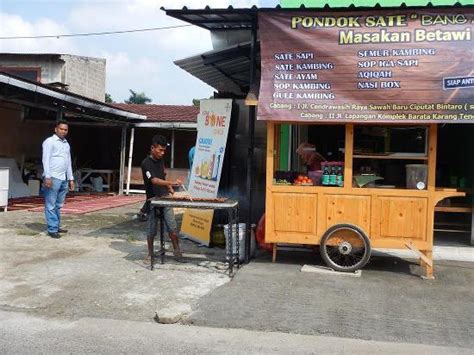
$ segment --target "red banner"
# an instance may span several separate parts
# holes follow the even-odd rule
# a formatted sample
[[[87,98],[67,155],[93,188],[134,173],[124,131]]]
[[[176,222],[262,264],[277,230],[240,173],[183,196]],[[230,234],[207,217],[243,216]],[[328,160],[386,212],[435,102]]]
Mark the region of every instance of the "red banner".
[[[261,80],[258,111],[258,120],[313,122],[397,122],[401,123],[440,122],[474,123],[474,9],[452,8],[454,9],[393,10],[358,12],[338,12],[330,13],[299,11],[263,12],[259,14],[261,53]]]

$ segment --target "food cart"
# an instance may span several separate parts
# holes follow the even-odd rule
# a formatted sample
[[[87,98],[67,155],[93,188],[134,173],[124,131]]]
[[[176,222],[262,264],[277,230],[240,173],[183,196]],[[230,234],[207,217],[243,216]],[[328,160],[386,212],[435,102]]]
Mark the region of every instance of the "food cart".
[[[434,208],[439,201],[448,197],[465,195],[453,189],[436,188],[435,180],[437,137],[437,124],[430,124],[428,132],[428,153],[426,157],[416,157],[426,161],[428,169],[426,189],[409,189],[385,187],[361,188],[353,185],[353,161],[358,158],[363,159],[415,159],[407,156],[354,156],[354,124],[345,124],[344,175],[344,186],[307,186],[295,184],[289,185],[277,184],[274,178],[278,150],[276,141],[279,125],[269,121],[267,141],[267,173],[265,242],[274,243],[274,257],[278,243],[293,244],[319,245],[322,258],[332,268],[342,271],[353,271],[361,268],[368,262],[372,248],[410,249],[416,252],[428,278],[433,276],[433,262],[432,258],[433,242]]]
[[[282,11],[274,13],[261,13],[259,17],[262,69],[258,117],[267,121],[265,242],[273,244],[274,261],[279,243],[290,244],[319,245],[322,258],[330,268],[341,271],[352,271],[362,268],[369,260],[372,248],[410,249],[418,256],[426,277],[433,278],[433,237],[435,205],[447,197],[463,196],[464,192],[436,186],[437,133],[439,124],[470,123],[473,117],[473,48],[471,39],[461,40],[463,33],[472,31],[472,9],[456,10],[399,10],[340,12]],[[281,166],[281,157],[291,153],[300,142],[296,133],[292,135],[297,144],[282,140],[282,132],[289,127],[307,137],[310,130],[318,130],[324,125],[340,126],[343,133],[336,138],[340,143],[327,159],[342,167],[338,172],[324,172],[333,175],[333,182],[316,179],[310,185],[306,176],[296,177],[299,163]],[[400,183],[411,169],[419,167],[426,168],[426,178],[420,178],[413,183]],[[369,170],[375,165],[386,180],[399,176],[397,184],[377,184],[373,182],[383,177]],[[398,139],[399,150],[392,149],[390,136],[397,128],[405,131]],[[363,132],[369,136],[379,134],[384,139],[364,141]],[[463,24],[445,21],[456,16],[464,18]],[[416,145],[415,141],[422,142],[414,152],[404,148]],[[392,168],[398,163],[406,168],[406,172]],[[409,134],[411,130],[418,132],[412,140]],[[317,136],[326,143],[326,133]],[[458,41],[450,36],[459,33]],[[429,37],[436,32],[442,37]]]

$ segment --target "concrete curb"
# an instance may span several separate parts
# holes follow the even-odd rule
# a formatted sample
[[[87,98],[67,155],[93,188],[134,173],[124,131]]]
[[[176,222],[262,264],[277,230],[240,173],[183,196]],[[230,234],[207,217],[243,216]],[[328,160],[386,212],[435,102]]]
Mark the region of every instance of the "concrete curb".
[[[187,304],[176,304],[176,305],[156,311],[154,318],[156,322],[163,324],[173,324],[177,323],[187,315],[191,313],[191,307]]]
[[[319,266],[305,265],[301,268],[301,272],[318,273],[320,274],[333,275],[347,276],[354,277],[361,277],[362,271],[363,270],[358,270],[354,272],[339,272],[327,267]]]

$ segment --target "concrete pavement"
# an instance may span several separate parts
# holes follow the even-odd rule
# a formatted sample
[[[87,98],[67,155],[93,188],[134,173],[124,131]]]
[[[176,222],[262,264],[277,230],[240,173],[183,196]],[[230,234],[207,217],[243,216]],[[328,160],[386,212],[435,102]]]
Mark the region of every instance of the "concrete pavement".
[[[188,264],[177,263],[170,257],[152,273],[142,261],[146,253],[144,224],[133,219],[133,215],[139,208],[135,205],[83,215],[65,216],[65,225],[71,231],[62,240],[54,240],[42,234],[44,224],[42,214],[27,212],[0,213],[0,309],[8,313],[6,320],[14,318],[16,312],[25,314],[23,325],[41,323],[51,334],[26,326],[24,332],[19,325],[9,333],[8,350],[20,349],[10,342],[22,337],[35,340],[35,334],[43,335],[54,344],[49,346],[39,338],[39,344],[60,353],[63,349],[53,341],[56,328],[61,334],[74,327],[68,337],[82,339],[84,346],[90,343],[80,334],[89,334],[87,327],[95,328],[123,327],[122,332],[97,340],[97,352],[110,348],[122,352],[128,349],[127,341],[148,344],[150,348],[137,346],[142,353],[153,352],[153,343],[144,336],[134,334],[133,327],[154,334],[148,327],[161,330],[155,334],[169,334],[153,321],[156,313],[162,318],[195,326],[169,327],[184,336],[190,336],[186,331],[203,334],[204,339],[215,337],[223,341],[214,345],[216,352],[222,352],[230,346],[251,351],[250,342],[255,335],[266,340],[264,331],[276,335],[260,348],[264,352],[320,352],[316,343],[326,345],[324,351],[349,352],[355,339],[369,340],[369,344],[390,343],[380,351],[404,349],[400,344],[423,344],[408,351],[441,350],[474,349],[474,263],[437,261],[435,265],[436,281],[423,281],[417,275],[421,272],[416,264],[408,260],[375,256],[359,278],[303,273],[300,266],[320,262],[312,253],[280,252],[276,264],[270,263],[269,255],[263,254],[239,271],[232,282],[219,267],[224,257],[223,249],[202,248],[189,241],[182,242]],[[195,338],[192,345],[174,348],[184,352],[213,351]],[[297,346],[297,339],[310,339],[307,344],[293,349],[278,342],[277,338],[287,339],[288,343]],[[225,329],[242,329],[233,334],[245,344],[238,344],[225,334]],[[172,351],[177,339],[170,336],[171,341],[155,351]],[[92,352],[93,346],[81,348],[81,344],[77,344],[79,352]],[[116,346],[107,339],[115,339],[123,348]],[[378,349],[361,347],[361,352]],[[126,338],[127,330],[133,336]],[[279,348],[270,346],[279,343]]]
[[[134,208],[127,207],[84,215],[64,216],[65,224],[70,232],[57,241],[43,234],[44,225],[42,214],[27,212],[0,213],[0,306],[5,309],[31,312],[46,316],[71,318],[94,317],[148,321],[153,321],[156,312],[172,321],[177,321],[191,311],[198,299],[230,280],[223,270],[216,268],[224,258],[224,250],[201,248],[186,240],[181,243],[188,264],[177,263],[170,255],[164,265],[157,265],[154,271],[149,271],[149,266],[142,261],[146,255],[145,230],[146,223],[132,220]]]
[[[413,344],[401,344],[319,336],[312,336],[272,332],[263,332],[238,329],[221,329],[202,327],[192,327],[180,325],[164,325],[122,320],[83,318],[73,321],[69,320],[47,319],[16,313],[0,311],[0,354],[18,354],[22,353],[35,354],[107,353],[122,354],[220,354],[224,353],[237,354],[295,353],[302,354],[361,354],[378,353],[401,354],[472,354],[472,350],[460,348]]]
[[[195,311],[186,319],[189,323],[200,326],[230,328],[240,328],[265,331],[277,331],[301,334],[330,336],[403,343],[413,343],[474,348],[474,263],[436,262],[436,280],[423,280],[416,275],[420,273],[419,266],[409,261],[393,258],[374,258],[362,271],[361,277],[352,277],[301,272],[301,265],[311,262],[312,256],[308,253],[293,253],[279,254],[279,263],[268,263],[269,257],[256,260],[237,273],[233,281],[217,289],[199,301]]]

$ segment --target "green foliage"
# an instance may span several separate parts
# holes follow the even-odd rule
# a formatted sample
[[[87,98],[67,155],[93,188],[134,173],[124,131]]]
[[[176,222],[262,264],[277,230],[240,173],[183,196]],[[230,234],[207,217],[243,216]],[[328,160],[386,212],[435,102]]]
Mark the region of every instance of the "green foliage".
[[[128,100],[125,100],[125,103],[128,104],[146,104],[152,102],[152,99],[148,98],[144,92],[138,93],[130,89],[131,90],[129,90],[131,94]]]
[[[109,93],[105,93],[105,102],[108,103],[112,103],[114,102],[110,94]]]
[[[192,104],[197,107],[200,107],[200,101],[203,99],[198,99],[194,98],[192,101]],[[209,99],[213,99],[214,97],[215,96],[210,96]]]

